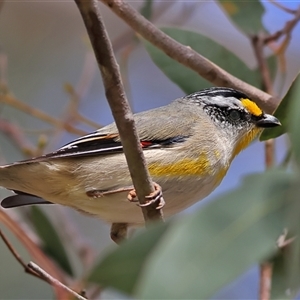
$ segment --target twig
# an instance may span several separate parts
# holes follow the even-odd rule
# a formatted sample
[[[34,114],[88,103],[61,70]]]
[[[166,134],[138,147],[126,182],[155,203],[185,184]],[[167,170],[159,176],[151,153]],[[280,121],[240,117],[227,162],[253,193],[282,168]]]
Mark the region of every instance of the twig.
[[[270,298],[271,283],[272,273],[272,263],[266,262],[265,262],[261,264],[260,273],[260,292],[259,299],[262,300],[269,300]]]
[[[133,44],[134,38],[135,36],[132,30],[128,29],[128,30],[124,32],[119,36],[113,40],[112,39],[112,44],[114,52],[116,52],[120,50],[124,47],[126,46],[127,47]],[[155,8],[155,14],[152,14],[151,19],[154,22],[159,18],[168,10],[169,10],[171,5],[175,3],[171,2],[157,2]]]
[[[277,106],[277,99],[266,93],[244,82],[230,74],[190,48],[179,43],[165,34],[142,16],[128,4],[121,0],[100,0],[105,4],[116,14],[130,26],[140,35],[165,53],[170,57],[195,71],[201,76],[215,85],[231,87],[235,88],[244,92],[261,106],[265,111],[270,113],[274,111]]]
[[[274,164],[275,149],[274,140],[272,139],[265,141],[265,164],[267,169],[270,169]]]
[[[295,26],[296,26],[300,19],[300,5],[299,8],[295,11],[294,12],[294,18],[286,23],[284,27],[280,30],[269,36],[265,37],[264,42],[266,44],[270,43],[270,42],[278,40],[281,36],[286,35],[290,35],[291,32]]]
[[[75,0],[83,19],[89,35],[102,76],[107,98],[119,132],[128,166],[133,183],[136,190],[138,198],[142,205],[146,202],[146,196],[154,192],[154,187],[148,171],[146,167],[146,163],[136,130],[133,116],[126,98],[123,86],[121,81],[119,69],[113,53],[111,44],[104,25],[98,8],[98,4],[96,0]],[[163,220],[162,213],[156,209],[156,205],[152,205],[142,208],[146,224],[153,219]]]
[[[273,265],[270,261],[266,261],[260,264],[260,279],[259,296],[259,300],[270,300],[271,292],[272,279]],[[267,140],[265,143],[265,164],[267,169],[271,168],[274,164],[274,160],[275,146],[274,141],[272,138],[271,140]]]
[[[6,94],[4,95],[0,95],[0,102],[9,105],[26,113],[41,120],[54,126],[58,128],[62,128],[71,133],[78,135],[82,135],[86,134],[86,132],[79,129],[77,129],[71,125],[61,121],[58,119],[54,118],[40,110],[30,106],[25,103],[22,102],[10,95]]]
[[[94,128],[98,129],[102,127],[101,125],[85,117],[79,113],[78,107],[80,102],[80,98],[76,91],[71,84],[65,84],[65,91],[69,94],[70,98],[70,102],[67,111],[66,115],[67,115],[66,119],[72,121],[79,121],[88,125],[93,128]]]
[[[295,14],[296,12],[296,10],[292,9],[289,8],[274,0],[269,0],[269,2],[273,4],[275,6],[286,12],[291,14]]]
[[[264,87],[264,90],[266,90],[268,94],[273,94],[272,80],[271,79],[270,72],[268,67],[267,62],[264,56],[264,38],[263,34],[254,35],[251,39],[252,44],[260,72],[262,79]]]
[[[35,272],[40,275],[41,279],[42,278],[50,284],[53,285],[55,285],[67,291],[71,294],[77,299],[82,300],[86,300],[88,299],[82,296],[63,284],[58,280],[54,278],[44,270],[41,268],[36,264],[32,262],[29,262],[28,265],[29,268]]]
[[[262,79],[263,86],[267,93],[273,94],[273,87],[269,69],[266,60],[264,56],[264,38],[263,34],[259,34],[252,37],[251,41],[259,68]],[[266,261],[260,264],[260,281],[259,300],[270,300],[270,295],[272,279],[272,264],[268,261]],[[271,168],[274,163],[274,157],[275,149],[274,140],[269,140],[265,142],[265,164],[267,169]]]
[[[15,221],[6,213],[0,209],[0,221],[11,231],[27,250],[30,254],[33,257],[37,260],[39,264],[43,265],[43,268],[55,275],[60,281],[64,281],[64,276],[58,267],[54,264],[52,262],[40,249],[28,236],[28,234],[21,228],[19,223]],[[59,299],[66,299],[66,291],[62,290],[55,286],[53,288],[55,292],[56,297]],[[29,268],[27,267],[26,271]]]
[[[34,154],[36,152],[34,148],[25,137],[21,129],[17,126],[5,120],[1,119],[0,120],[0,131],[7,135],[11,140],[17,147],[19,149],[25,154],[30,156]]]
[[[22,266],[24,268],[25,272],[36,277],[45,281],[46,281],[45,279],[40,277],[39,274],[29,268],[27,265],[8,240],[2,231],[1,229],[0,232],[0,236],[6,245],[9,250],[16,259]]]

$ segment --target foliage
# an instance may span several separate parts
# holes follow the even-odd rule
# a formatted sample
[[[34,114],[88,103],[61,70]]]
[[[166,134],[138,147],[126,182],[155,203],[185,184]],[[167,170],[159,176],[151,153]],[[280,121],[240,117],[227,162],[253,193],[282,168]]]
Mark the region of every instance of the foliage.
[[[231,74],[243,80],[256,87],[260,87],[261,85],[260,73],[258,69],[252,70],[234,54],[221,45],[207,37],[195,32],[174,28],[161,28],[162,31],[177,41],[192,48],[194,50],[224,69]],[[154,62],[165,74],[185,92],[189,94],[212,85],[201,77],[194,71],[189,69],[178,62],[175,61],[154,46],[148,42],[144,41],[146,48]],[[274,57],[270,57],[267,61],[272,68],[272,74],[275,67]]]
[[[297,240],[287,246],[277,245],[277,240],[288,227],[288,237],[284,240],[299,235],[298,221],[300,216],[300,208],[298,202],[299,189],[300,141],[298,132],[300,127],[300,102],[295,100],[300,97],[299,75],[275,112],[275,116],[279,118],[283,126],[264,131],[260,138],[263,141],[277,137],[288,132],[291,142],[293,170],[275,166],[266,172],[246,177],[237,189],[219,197],[200,209],[186,216],[175,218],[163,224],[155,224],[147,230],[143,230],[119,247],[111,250],[101,259],[91,267],[87,275],[82,276],[86,282],[117,290],[121,296],[142,299],[157,299],[210,298],[224,286],[232,281],[252,266],[267,260],[273,263],[274,269],[273,276],[272,299],[292,298],[300,287],[299,279],[300,269],[300,246]],[[180,28],[165,27],[161,30],[174,39],[191,48],[235,76],[259,88],[263,88],[263,80],[259,66],[252,70],[238,57],[216,41],[199,33]],[[54,223],[39,208],[33,208],[30,215],[32,224],[42,243],[42,248],[68,276],[74,277],[74,264],[66,250],[66,242],[62,239]],[[173,60],[156,47],[140,38],[153,61],[167,77],[188,94],[211,85],[193,71]],[[259,1],[227,1],[219,0],[219,4],[230,19],[245,36],[263,31],[262,18],[264,11],[263,7]],[[141,14],[148,19],[154,19],[154,1],[146,0],[140,10]],[[265,61],[273,79],[277,66],[277,55],[272,55]],[[77,101],[75,91],[71,96]]]

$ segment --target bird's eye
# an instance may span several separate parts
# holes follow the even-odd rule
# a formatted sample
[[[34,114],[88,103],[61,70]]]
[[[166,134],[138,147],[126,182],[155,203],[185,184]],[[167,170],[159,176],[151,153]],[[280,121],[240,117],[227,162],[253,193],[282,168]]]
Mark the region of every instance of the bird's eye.
[[[231,120],[235,121],[240,119],[241,116],[239,111],[235,110],[231,110],[229,113],[229,118],[230,116]]]

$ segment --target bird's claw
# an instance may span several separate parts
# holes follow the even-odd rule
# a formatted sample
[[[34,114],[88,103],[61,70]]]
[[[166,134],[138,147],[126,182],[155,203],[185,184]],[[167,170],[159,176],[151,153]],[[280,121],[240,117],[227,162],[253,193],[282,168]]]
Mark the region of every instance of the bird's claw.
[[[146,199],[146,203],[142,204],[138,203],[136,204],[141,207],[146,207],[155,203],[157,203],[156,209],[160,209],[164,207],[165,206],[165,202],[162,196],[162,190],[161,186],[154,182],[153,184],[155,190],[147,196],[145,197]],[[138,202],[137,195],[135,189],[132,189],[128,194],[127,199],[131,202]]]

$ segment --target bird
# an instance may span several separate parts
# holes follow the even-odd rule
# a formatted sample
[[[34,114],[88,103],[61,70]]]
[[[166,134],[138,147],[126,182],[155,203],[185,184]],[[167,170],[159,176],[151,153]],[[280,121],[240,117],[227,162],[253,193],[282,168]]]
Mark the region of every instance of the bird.
[[[179,98],[167,105],[134,114],[134,118],[139,138],[151,177],[162,188],[165,205],[163,211],[166,218],[180,212],[206,197],[219,185],[226,174],[234,158],[254,140],[263,129],[281,125],[277,118],[265,112],[243,92],[231,88],[221,87],[211,87]],[[133,190],[133,186],[116,125],[112,123],[96,131],[79,138],[65,145],[54,152],[34,158],[0,166],[0,186],[16,193],[4,199],[1,203],[2,207],[8,208],[32,204],[52,203],[67,206],[114,224],[127,224],[140,227],[145,221],[140,207],[128,201],[128,191]]]

